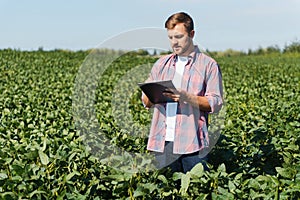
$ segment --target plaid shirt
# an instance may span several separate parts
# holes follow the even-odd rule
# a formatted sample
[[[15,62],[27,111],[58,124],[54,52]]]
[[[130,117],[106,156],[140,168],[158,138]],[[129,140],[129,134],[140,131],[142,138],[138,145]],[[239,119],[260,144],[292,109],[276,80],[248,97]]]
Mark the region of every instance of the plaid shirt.
[[[220,69],[215,60],[200,52],[199,48],[195,45],[195,50],[188,57],[189,61],[185,67],[182,79],[181,88],[192,94],[200,96],[204,96],[207,98],[211,108],[211,113],[217,112],[221,109],[223,102],[222,77]],[[203,112],[198,108],[194,107],[187,103],[178,103],[173,151],[176,154],[186,154],[198,151],[209,146],[208,127],[208,112]],[[147,149],[152,151],[163,152],[164,150],[166,130],[166,104],[154,104],[154,109],[148,142]],[[172,54],[161,57],[154,65],[147,81],[172,80],[176,71],[175,66],[177,55]]]

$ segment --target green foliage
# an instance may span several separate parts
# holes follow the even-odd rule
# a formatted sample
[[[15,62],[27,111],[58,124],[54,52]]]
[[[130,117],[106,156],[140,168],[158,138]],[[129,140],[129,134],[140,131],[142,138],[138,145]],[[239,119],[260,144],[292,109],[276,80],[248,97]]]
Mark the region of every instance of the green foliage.
[[[300,42],[298,41],[293,41],[290,45],[286,45],[284,49],[284,52],[287,53],[300,53]]]
[[[90,115],[85,108],[71,108],[77,100],[73,95],[76,77],[80,67],[89,52],[51,51],[28,52],[12,50],[0,50],[0,199],[176,199],[297,199],[300,194],[300,154],[299,150],[300,116],[300,79],[300,56],[296,54],[287,54],[256,56],[235,56],[218,58],[223,74],[226,97],[226,118],[222,134],[216,146],[209,155],[208,165],[210,170],[204,171],[202,164],[198,164],[189,173],[171,173],[166,169],[161,170],[123,171],[117,168],[125,167],[130,157],[126,153],[105,164],[98,159],[110,147],[106,146],[97,146],[97,140],[104,140],[109,144],[118,146],[126,152],[147,154],[145,138],[150,124],[151,114],[142,107],[140,99],[141,93],[135,83],[145,79],[145,73],[134,67],[142,65],[145,71],[149,71],[152,64],[157,58],[132,54],[125,54],[115,60],[101,76],[97,83],[87,80],[87,85],[97,91],[94,106],[97,119],[104,134],[81,135],[80,131],[89,131],[95,133],[94,128],[91,124],[81,124],[84,129],[78,130],[73,109],[78,109],[81,114]],[[146,159],[137,156],[136,159],[142,161],[142,167],[148,164]],[[89,68],[89,72],[80,72],[92,75],[94,68]],[[116,121],[116,116],[122,116],[124,121]],[[113,107],[125,104],[125,107]],[[124,115],[128,110],[130,115]]]
[[[228,49],[224,51],[216,51],[212,52],[208,50],[207,49],[207,53],[213,57],[229,57],[234,56],[232,57],[243,56],[247,54],[245,53],[244,52],[231,49]]]
[[[248,55],[260,55],[275,54],[281,54],[281,50],[278,45],[273,45],[275,46],[269,46],[265,48],[259,47],[258,49],[254,50],[249,49],[248,51]]]

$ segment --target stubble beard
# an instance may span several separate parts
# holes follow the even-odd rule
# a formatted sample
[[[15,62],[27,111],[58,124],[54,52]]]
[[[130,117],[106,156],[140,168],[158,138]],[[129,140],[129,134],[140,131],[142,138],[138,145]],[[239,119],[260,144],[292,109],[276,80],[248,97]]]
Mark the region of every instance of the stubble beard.
[[[177,53],[176,49],[175,51],[176,47],[173,47],[173,52],[179,56],[187,56],[192,52],[188,52],[191,47],[192,45],[193,47],[193,43],[191,41],[190,44],[184,48],[181,46],[179,46],[179,50]]]

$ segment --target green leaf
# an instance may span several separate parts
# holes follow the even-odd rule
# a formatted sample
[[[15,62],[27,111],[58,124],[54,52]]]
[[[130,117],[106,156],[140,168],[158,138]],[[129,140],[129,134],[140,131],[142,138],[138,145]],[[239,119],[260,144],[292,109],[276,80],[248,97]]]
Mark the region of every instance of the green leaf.
[[[4,108],[3,111],[4,114],[10,114],[10,110],[8,108]]]
[[[275,185],[275,186],[279,186],[280,184],[280,183],[277,177],[272,176],[268,175],[269,178],[270,176],[270,178]]]
[[[256,180],[262,182],[266,182],[270,181],[270,177],[261,175],[260,175],[256,177]]]
[[[76,175],[80,176],[80,173],[76,171],[74,171],[70,173],[66,176],[65,177],[65,182],[69,181],[70,180]]]
[[[148,193],[152,193],[156,188],[157,190],[157,185],[156,185],[152,183],[146,183],[143,185],[148,191]]]
[[[183,174],[181,178],[181,186],[180,191],[182,195],[186,194],[187,191],[190,183],[190,180],[191,176],[189,172],[187,174]]]
[[[144,188],[142,186],[138,186],[136,190],[134,192],[133,197],[138,197],[146,195],[145,194],[144,190],[143,192]]]
[[[260,188],[260,183],[255,179],[250,179],[249,182],[249,188],[254,188],[255,190],[259,190]]]
[[[234,194],[236,189],[236,188],[235,184],[231,181],[229,179],[228,185],[229,191]]]
[[[200,193],[202,194],[199,194],[195,200],[203,200],[207,199],[208,195],[209,194]]]
[[[226,167],[224,163],[222,163],[218,168],[218,172],[226,172]]]
[[[164,184],[168,184],[168,180],[167,179],[164,175],[160,175],[156,178],[159,180],[163,182]],[[177,181],[179,179],[178,177]]]
[[[43,191],[36,190],[32,192],[29,194],[30,199],[31,198],[35,195],[38,194],[47,194],[47,192]]]
[[[16,199],[16,194],[13,192],[2,192],[4,193],[0,193],[0,196],[4,199]]]
[[[44,165],[48,165],[49,161],[49,158],[45,153],[40,150],[38,151],[39,157],[40,159],[42,164]]]
[[[173,174],[172,179],[175,181],[179,180],[180,179],[181,179],[184,174],[180,172],[176,172],[174,173]]]
[[[13,176],[12,179],[13,181],[17,181],[18,182],[23,180],[23,178],[22,177],[17,175],[18,176]]]
[[[286,178],[290,178],[290,179],[294,177],[295,170],[294,170],[290,168],[285,168],[277,167],[275,168],[278,173],[279,174],[284,177]]]
[[[28,127],[30,129],[34,129],[35,128],[33,124],[29,124]]]
[[[4,179],[8,178],[7,174],[2,172],[0,174],[0,180],[4,180]]]
[[[46,149],[47,145],[47,138],[43,138],[43,145],[40,149],[43,153]]]
[[[199,178],[203,176],[204,172],[204,168],[202,163],[199,163],[193,167],[190,172],[191,176],[194,177]]]
[[[234,195],[229,192],[228,191],[228,190],[221,187],[218,187],[219,194],[215,196],[214,195],[212,199],[225,200],[229,200],[233,199],[232,200],[234,199]]]

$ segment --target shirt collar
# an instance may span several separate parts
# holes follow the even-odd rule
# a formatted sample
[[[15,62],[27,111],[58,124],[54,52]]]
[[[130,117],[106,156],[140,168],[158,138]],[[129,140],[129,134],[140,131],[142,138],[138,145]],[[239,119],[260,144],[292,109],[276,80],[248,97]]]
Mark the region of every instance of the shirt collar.
[[[197,45],[194,45],[194,51],[187,56],[188,58],[188,63],[186,64],[190,64],[192,60],[193,61],[194,61],[196,57],[197,54],[200,53],[201,53]],[[177,61],[178,57],[178,55],[174,53],[173,54],[173,59],[174,63]]]

